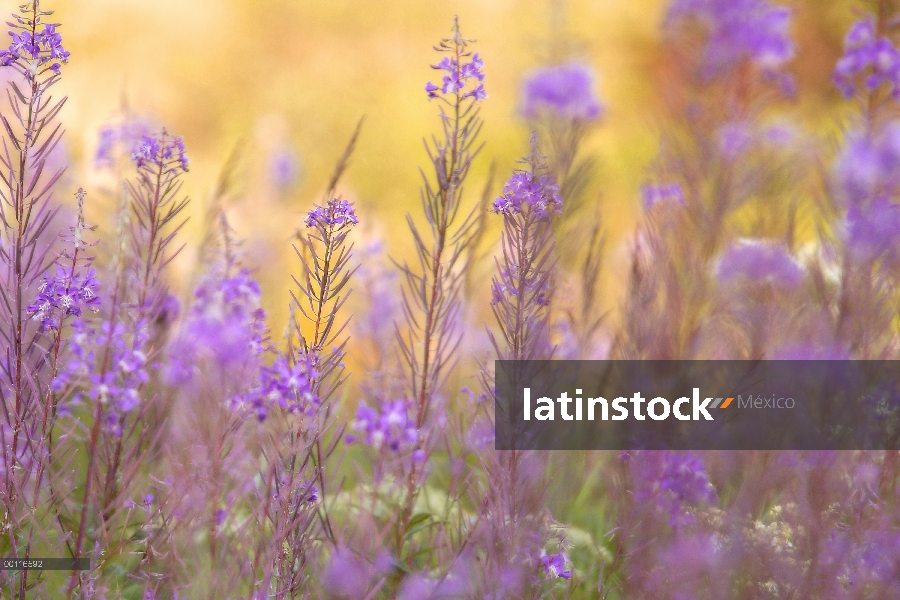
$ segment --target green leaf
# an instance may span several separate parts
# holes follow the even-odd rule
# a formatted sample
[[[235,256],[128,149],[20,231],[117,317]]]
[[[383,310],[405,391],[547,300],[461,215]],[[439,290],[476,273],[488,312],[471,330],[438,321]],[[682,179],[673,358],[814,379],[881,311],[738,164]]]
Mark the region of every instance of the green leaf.
[[[406,531],[408,532],[414,527],[427,520],[431,518],[432,515],[427,513],[417,513],[412,516],[408,523],[406,527]]]

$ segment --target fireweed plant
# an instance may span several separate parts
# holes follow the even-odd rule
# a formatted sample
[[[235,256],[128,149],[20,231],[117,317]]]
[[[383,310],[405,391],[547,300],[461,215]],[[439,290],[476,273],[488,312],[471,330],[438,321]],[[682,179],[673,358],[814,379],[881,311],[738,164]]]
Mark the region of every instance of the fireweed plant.
[[[50,96],[70,60],[58,23],[34,0],[14,14],[0,64],[6,83],[0,169],[0,557],[85,557],[92,563],[85,571],[0,570],[0,598],[245,599],[277,598],[418,599],[596,598],[711,599],[900,597],[900,455],[896,452],[694,452],[550,453],[494,449],[494,359],[897,359],[900,246],[900,4],[872,1],[847,28],[843,54],[833,67],[833,84],[849,116],[831,148],[784,117],[794,96],[792,11],[772,0],[671,0],[662,26],[671,74],[661,88],[664,129],[638,203],[642,211],[630,245],[628,283],[618,306],[609,311],[600,286],[604,233],[591,191],[600,171],[586,144],[608,111],[597,95],[595,74],[561,25],[562,1],[553,1],[555,30],[547,61],[524,75],[517,112],[532,133],[528,154],[497,192],[489,181],[470,203],[463,188],[480,153],[486,70],[491,67],[455,24],[440,44],[421,102],[438,109],[439,132],[427,140],[421,215],[407,217],[415,259],[386,261],[373,214],[337,192],[361,131],[358,126],[318,201],[298,217],[287,326],[274,336],[254,274],[228,221],[226,198],[237,158],[229,159],[210,202],[200,264],[186,299],[176,296],[171,265],[181,248],[188,199],[181,193],[189,166],[186,141],[127,109],[101,128],[93,163],[115,187],[75,193],[74,211],[58,201],[61,174],[49,158],[61,140],[63,100]],[[111,223],[89,224],[85,212],[107,193],[114,200]],[[489,325],[474,332],[469,322],[479,306]],[[889,398],[878,408],[890,420],[900,408]],[[358,347],[372,348],[361,361],[349,360]]]

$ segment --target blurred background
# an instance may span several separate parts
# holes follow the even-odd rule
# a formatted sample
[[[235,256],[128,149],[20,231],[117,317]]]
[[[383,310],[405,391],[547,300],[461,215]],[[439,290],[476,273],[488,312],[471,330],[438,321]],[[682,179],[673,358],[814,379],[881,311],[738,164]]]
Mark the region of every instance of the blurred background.
[[[593,67],[605,115],[588,139],[585,151],[598,159],[591,193],[602,205],[607,243],[607,276],[610,284],[627,273],[627,240],[640,210],[640,193],[669,115],[665,87],[676,83],[662,26],[667,3],[661,0],[339,0],[308,2],[293,0],[46,0],[41,7],[54,10],[71,57],[57,91],[70,97],[61,117],[67,130],[64,142],[71,166],[61,189],[66,201],[83,185],[103,240],[111,231],[112,175],[95,164],[100,129],[128,112],[184,137],[191,162],[184,190],[192,199],[187,245],[179,265],[183,298],[195,270],[205,214],[231,155],[225,204],[237,236],[246,239],[244,260],[263,283],[265,308],[272,313],[272,331],[280,332],[285,320],[290,273],[300,272],[289,246],[303,216],[320,198],[334,165],[361,117],[366,119],[340,192],[357,204],[362,223],[357,240],[383,239],[390,256],[406,257],[411,247],[404,213],[419,214],[419,165],[428,165],[422,139],[439,130],[438,105],[428,100],[422,86],[434,75],[428,65],[438,61],[432,46],[449,34],[454,14],[484,60],[488,98],[483,104],[485,146],[470,175],[470,202],[476,202],[492,162],[496,165],[495,194],[527,147],[529,128],[518,112],[522,76],[550,60],[550,38],[567,41],[571,55]],[[799,51],[790,69],[797,82],[797,96],[780,109],[812,134],[825,139],[840,128],[843,103],[830,78],[856,3],[839,0],[796,0],[792,29]],[[615,285],[606,285],[608,306],[616,304]],[[2,8],[10,14],[18,2],[4,0]]]

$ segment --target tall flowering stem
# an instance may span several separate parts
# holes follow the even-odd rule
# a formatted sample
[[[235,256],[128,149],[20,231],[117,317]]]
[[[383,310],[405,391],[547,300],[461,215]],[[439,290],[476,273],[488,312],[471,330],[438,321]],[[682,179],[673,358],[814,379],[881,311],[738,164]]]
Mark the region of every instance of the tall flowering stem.
[[[6,89],[10,112],[0,117],[3,124],[3,149],[0,155],[0,219],[3,237],[0,247],[0,337],[4,356],[0,369],[4,382],[0,387],[3,421],[0,427],[0,452],[5,469],[2,496],[5,516],[0,524],[13,552],[22,555],[21,543],[10,532],[23,531],[25,510],[20,501],[25,492],[22,486],[32,479],[34,464],[41,461],[43,436],[37,435],[49,395],[46,379],[47,361],[41,344],[42,332],[37,324],[29,324],[27,309],[31,289],[45,265],[48,243],[42,239],[55,213],[49,206],[51,191],[64,169],[45,173],[45,167],[62,134],[55,120],[66,99],[54,101],[48,91],[60,80],[60,65],[68,60],[69,54],[63,47],[57,24],[44,21],[53,13],[41,10],[37,0],[23,5],[10,24],[11,42],[8,49],[0,50],[0,68],[13,72]],[[21,575],[19,592],[24,597],[27,575]]]
[[[164,290],[157,289],[163,268],[177,255],[181,248],[169,253],[169,245],[186,221],[179,216],[189,202],[189,198],[179,198],[183,183],[182,174],[188,171],[189,160],[186,155],[183,138],[170,136],[164,129],[160,136],[144,136],[132,156],[137,170],[137,180],[127,182],[135,223],[132,229],[133,274],[136,287],[134,300],[143,315],[152,308],[148,304],[162,300]]]
[[[405,263],[400,267],[404,280],[403,307],[407,323],[405,330],[398,329],[399,348],[406,372],[409,398],[413,401],[416,429],[421,430],[428,420],[435,396],[441,388],[454,364],[461,334],[455,327],[460,307],[460,296],[464,280],[466,251],[474,236],[477,220],[474,210],[460,224],[458,217],[462,202],[462,188],[471,164],[481,147],[476,145],[482,122],[479,116],[481,101],[486,98],[482,58],[468,49],[474,41],[462,37],[457,18],[453,20],[452,37],[442,40],[434,49],[445,56],[431,68],[443,74],[439,84],[430,82],[424,87],[428,97],[439,102],[443,136],[425,144],[433,168],[433,181],[422,171],[423,185],[420,193],[429,236],[423,235],[410,214],[406,217],[414,240],[418,267]],[[400,553],[404,544],[404,537],[417,487],[418,467],[414,464],[408,477],[407,498],[398,523],[397,548]]]
[[[482,62],[477,53],[466,51],[473,40],[463,39],[456,19],[452,37],[444,40],[434,49],[447,55],[433,68],[445,73],[441,87],[431,83],[425,87],[429,97],[440,101],[443,140],[434,139],[428,150],[436,178],[433,183],[423,174],[422,203],[431,236],[430,246],[408,214],[407,220],[415,241],[421,272],[404,263],[402,270],[405,277],[404,306],[410,327],[400,338],[401,351],[409,370],[410,393],[416,401],[417,423],[420,428],[428,416],[431,398],[441,386],[452,363],[459,336],[453,329],[451,317],[457,312],[462,278],[458,263],[471,238],[475,223],[471,215],[461,225],[453,226],[461,206],[462,186],[472,161],[481,148],[475,146],[481,127],[479,101],[486,97],[483,84]]]
[[[323,433],[330,425],[330,405],[326,402],[342,383],[344,348],[348,340],[339,340],[347,322],[338,322],[338,315],[351,291],[346,287],[355,269],[347,268],[352,256],[352,244],[347,244],[347,236],[358,221],[353,205],[346,199],[331,198],[328,202],[311,210],[305,219],[306,231],[298,233],[299,247],[293,247],[303,266],[301,278],[293,277],[296,287],[292,294],[293,302],[305,323],[292,311],[287,353],[277,358],[271,369],[264,369],[262,398],[267,399],[278,393],[307,403],[299,410],[289,406],[289,412],[298,413],[301,418],[289,420],[286,447],[269,468],[265,511],[272,524],[276,539],[281,540],[284,548],[267,557],[263,585],[278,595],[301,593],[309,583],[304,574],[316,536],[312,528],[316,517],[320,520],[326,537],[333,540],[334,536],[327,514],[315,500],[327,493],[323,464],[333,452],[337,442],[324,444]],[[345,164],[353,145],[352,141],[340,164]],[[336,177],[329,186],[330,193],[335,187]],[[294,335],[300,344],[294,347]]]
[[[300,237],[304,252],[294,247],[303,264],[303,281],[294,278],[298,292],[292,292],[293,300],[303,316],[309,321],[313,329],[312,336],[308,338],[301,335],[300,357],[316,357],[317,373],[314,388],[317,396],[326,402],[342,382],[344,348],[348,340],[338,341],[347,323],[336,324],[339,312],[349,296],[350,290],[346,288],[355,268],[347,268],[352,255],[353,244],[347,244],[347,237],[352,227],[359,223],[354,208],[348,200],[333,198],[324,206],[316,206],[307,216],[305,223],[309,233]],[[317,476],[322,494],[325,494],[325,483],[321,468],[324,457],[321,439],[316,438]],[[323,416],[327,419],[329,412],[326,408]]]
[[[503,260],[498,262],[499,274],[492,280],[492,308],[504,338],[504,344],[495,343],[495,348],[502,360],[533,360],[547,357],[547,308],[550,303],[550,277],[552,272],[554,243],[551,221],[554,215],[562,212],[562,201],[558,187],[547,173],[537,146],[537,135],[532,136],[532,154],[526,161],[530,170],[515,172],[504,188],[503,194],[494,201],[493,212],[504,216],[504,231],[502,240]]]
[[[524,161],[528,168],[514,173],[493,205],[493,212],[503,216],[502,257],[497,260],[497,272],[492,281],[492,307],[502,338],[491,337],[498,359],[520,361],[549,359],[553,351],[549,338],[549,308],[552,296],[552,275],[555,262],[552,219],[562,212],[562,198],[539,150],[536,132],[531,138],[531,153]],[[505,565],[495,564],[491,569],[504,569],[514,564],[518,568],[533,568],[542,542],[542,529],[538,516],[542,509],[541,466],[535,455],[516,449],[488,453],[481,459],[488,478],[488,493],[482,504],[492,517],[484,519],[486,530],[484,534],[490,547],[500,548]],[[494,396],[494,377],[485,369],[481,375],[483,394],[491,400]],[[546,572],[560,573],[546,567],[560,567],[558,558],[551,563],[542,562]],[[484,408],[491,409],[494,402],[486,402]]]
[[[303,351],[319,353],[339,336],[343,326],[334,331],[335,321],[339,310],[348,297],[349,290],[344,294],[344,289],[353,273],[346,268],[351,257],[352,246],[345,243],[351,228],[359,223],[354,210],[349,200],[335,198],[309,212],[305,220],[306,228],[313,230],[306,235],[299,235],[303,250],[294,248],[303,265],[303,281],[293,278],[299,290],[293,294],[293,299],[304,317],[310,322],[314,330],[311,337],[300,336]],[[320,255],[320,246],[324,251]]]

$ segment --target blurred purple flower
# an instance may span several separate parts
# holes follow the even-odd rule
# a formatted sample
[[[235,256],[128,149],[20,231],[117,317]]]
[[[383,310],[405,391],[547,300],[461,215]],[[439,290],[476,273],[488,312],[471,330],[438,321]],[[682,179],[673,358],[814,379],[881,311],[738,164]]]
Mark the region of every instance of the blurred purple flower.
[[[887,37],[876,38],[876,34],[874,21],[871,17],[853,24],[845,39],[845,52],[841,59],[836,63],[833,81],[846,97],[851,97],[857,90],[857,77],[862,74],[867,74],[864,83],[868,89],[874,90],[884,83],[889,84],[892,97],[900,100],[900,52]]]
[[[374,569],[363,559],[355,555],[350,549],[343,547],[338,547],[332,555],[322,574],[322,583],[329,594],[329,597],[353,600],[366,597],[373,575]]]
[[[790,254],[783,245],[763,240],[743,240],[726,251],[725,255],[720,259],[717,270],[717,275],[722,282],[730,282],[745,278],[757,283],[768,283],[772,285],[787,287],[795,287],[803,282],[805,275],[804,269]]]
[[[687,18],[694,18],[704,23],[708,31],[708,40],[706,50],[706,63],[714,74],[733,66],[742,59],[748,59],[764,71],[773,72],[792,59],[795,53],[795,47],[790,37],[790,21],[792,14],[790,9],[772,4],[765,0],[673,0],[667,18],[671,23]]]
[[[857,205],[882,194],[892,195],[900,190],[900,122],[892,122],[883,126],[881,130],[871,137],[863,132],[855,132],[851,134],[837,161],[835,172],[849,204]]]
[[[642,187],[641,191],[645,210],[649,210],[659,203],[672,203],[678,205],[685,206],[686,204],[683,192],[680,185],[675,183],[664,185],[656,185],[648,183]]]
[[[523,90],[523,114],[530,119],[539,115],[541,111],[548,110],[560,118],[568,118],[584,120],[592,120],[602,116],[603,108],[594,93],[594,77],[591,69],[585,65],[574,63],[540,69],[530,74],[525,80]]]
[[[728,161],[733,161],[749,147],[753,141],[753,136],[751,131],[746,123],[734,122],[730,122],[722,126],[719,131],[719,147],[722,154]]]
[[[270,162],[269,168],[272,179],[277,187],[283,190],[289,187],[296,181],[299,171],[297,158],[295,153],[289,149],[284,148],[275,153]]]
[[[885,198],[880,197],[865,205],[853,206],[848,210],[846,218],[846,244],[852,256],[858,260],[868,262],[884,258],[891,264],[897,264],[900,253],[900,205],[894,203]]]
[[[404,399],[383,402],[379,409],[370,407],[364,402],[358,407],[355,418],[351,425],[351,429],[356,433],[346,436],[346,442],[351,443],[357,442],[357,434],[363,435],[362,441],[376,450],[384,448],[397,452],[414,447],[419,442],[419,433],[412,415],[412,402]]]
[[[140,389],[149,379],[148,366],[149,336],[145,322],[141,321],[129,326],[120,322],[114,324],[105,320],[95,327],[90,326],[83,318],[76,318],[72,324],[72,333],[69,339],[69,349],[73,357],[59,372],[52,384],[53,390],[60,392],[72,386],[86,387],[89,400],[108,405],[107,420],[108,429],[115,435],[121,435],[122,415],[132,412],[141,402]]]
[[[190,380],[197,371],[213,368],[217,369],[216,381],[233,376],[237,381],[243,377],[245,368],[253,368],[263,350],[263,337],[266,331],[265,314],[260,305],[260,289],[247,270],[243,270],[234,277],[223,279],[208,277],[196,289],[194,302],[190,308],[178,335],[171,345],[166,375],[172,383],[184,383]]]
[[[707,505],[713,505],[718,502],[718,497],[699,457],[689,452],[651,451],[632,451],[628,460],[636,486],[636,500],[641,503],[652,502],[654,506],[668,515],[669,526],[675,527],[692,522],[693,518],[687,509]]]
[[[138,152],[145,137],[149,136],[154,127],[149,120],[142,117],[130,118],[119,124],[107,124],[102,127],[98,135],[98,144],[93,163],[99,168],[108,168],[114,166],[118,151],[126,152],[129,158]]]

